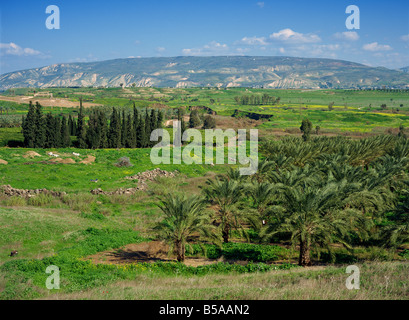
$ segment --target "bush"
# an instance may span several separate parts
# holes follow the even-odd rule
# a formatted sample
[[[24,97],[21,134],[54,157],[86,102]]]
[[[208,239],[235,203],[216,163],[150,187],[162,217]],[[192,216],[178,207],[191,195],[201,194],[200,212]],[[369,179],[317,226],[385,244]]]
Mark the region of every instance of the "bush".
[[[262,245],[246,243],[226,243],[228,244],[223,244],[222,249],[214,245],[204,245],[205,252],[205,256],[210,259],[217,259],[223,256],[227,259],[236,260],[246,260],[260,262],[265,262],[278,260],[281,258],[286,258],[288,255],[288,249],[275,245]],[[202,251],[200,245],[194,244],[193,247],[193,254],[200,254]]]
[[[216,122],[214,118],[212,116],[208,115],[204,117],[203,125],[203,129],[209,129],[216,128]]]
[[[131,167],[134,165],[132,164],[131,163],[129,157],[121,157],[122,158],[118,159],[118,162],[114,164],[116,165],[114,166],[121,167]]]

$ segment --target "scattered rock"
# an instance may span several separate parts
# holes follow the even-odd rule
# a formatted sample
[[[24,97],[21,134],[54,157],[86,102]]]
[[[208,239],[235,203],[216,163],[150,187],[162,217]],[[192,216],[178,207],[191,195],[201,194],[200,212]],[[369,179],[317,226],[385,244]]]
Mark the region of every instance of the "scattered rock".
[[[149,170],[141,173],[137,173],[136,175],[125,177],[125,179],[130,180],[138,180],[138,186],[134,188],[121,188],[114,191],[108,192],[104,191],[100,188],[94,189],[90,191],[92,194],[97,195],[102,194],[106,195],[121,194],[133,194],[139,191],[143,191],[147,189],[147,181],[154,181],[158,177],[171,177],[169,178],[175,177],[178,173],[178,171],[170,172],[157,168],[150,171]]]
[[[9,163],[7,161],[0,159],[0,164],[8,165],[7,164]]]
[[[8,196],[19,196],[23,197],[28,198],[35,196],[39,194],[48,194],[55,197],[60,197],[67,194],[65,193],[67,192],[51,191],[44,188],[42,189],[36,189],[32,190],[26,189],[20,189],[14,188],[9,185],[4,185],[0,187],[2,193],[3,193]]]
[[[138,180],[138,187],[139,187],[145,190],[146,188],[146,182],[149,181],[153,181],[158,177],[171,177],[169,178],[175,177],[178,173],[178,171],[170,172],[156,168],[156,169],[149,171],[150,170],[140,173],[135,174],[137,175],[129,176],[125,177],[125,179],[130,180]]]

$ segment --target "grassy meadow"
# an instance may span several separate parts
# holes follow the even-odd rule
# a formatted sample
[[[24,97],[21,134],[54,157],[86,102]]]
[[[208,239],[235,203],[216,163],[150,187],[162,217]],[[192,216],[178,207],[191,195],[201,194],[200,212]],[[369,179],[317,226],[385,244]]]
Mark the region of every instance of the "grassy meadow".
[[[45,113],[77,116],[79,96],[85,102],[98,103],[108,114],[114,105],[130,112],[134,102],[138,109],[157,108],[164,110],[165,121],[174,119],[176,107],[205,106],[217,112],[217,128],[257,128],[260,136],[259,159],[270,161],[270,168],[260,167],[256,175],[246,181],[229,176],[238,165],[222,165],[152,164],[150,157],[151,148],[131,149],[80,149],[76,148],[34,149],[21,147],[24,139],[17,120],[27,112],[28,105],[0,100],[0,159],[8,164],[0,164],[0,186],[7,185],[20,189],[45,189],[67,193],[59,196],[41,194],[33,197],[9,196],[0,191],[0,300],[25,299],[186,299],[215,300],[300,299],[409,300],[409,240],[394,246],[382,243],[381,231],[390,226],[399,225],[407,212],[409,142],[397,136],[399,126],[409,127],[409,92],[333,90],[282,90],[243,88],[60,88],[36,89],[36,92],[51,92],[53,97],[72,101],[73,107],[43,107]],[[358,212],[370,224],[368,234],[362,237],[352,229],[347,232],[351,246],[343,246],[338,234],[333,239],[321,238],[311,249],[311,266],[298,266],[300,246],[291,242],[290,231],[284,231],[265,240],[262,236],[261,216],[271,223],[284,211],[285,203],[258,202],[251,186],[258,186],[264,182],[277,186],[319,184],[323,192],[336,183],[352,182],[349,189],[364,185],[357,195],[362,198],[349,198],[352,208],[347,205],[351,217]],[[139,258],[150,251],[132,253],[132,249],[157,241],[156,227],[164,218],[164,213],[158,206],[166,194],[202,195],[209,179],[215,181],[221,176],[232,180],[237,179],[247,186],[234,210],[240,211],[239,219],[245,232],[239,228],[230,230],[230,242],[219,245],[207,241],[203,243],[194,235],[189,240],[195,244],[186,251],[186,263],[176,261],[175,255],[159,255],[150,261]],[[155,168],[178,173],[174,178],[159,177],[147,183],[147,189],[130,194],[90,194],[91,190],[98,188],[107,191],[137,187],[139,181],[124,178]],[[249,94],[261,95],[265,93],[281,98],[277,105],[237,105],[233,97]],[[61,289],[48,290],[44,284],[48,276],[44,271],[51,264],[61,268]],[[361,275],[360,290],[348,290],[345,285],[347,265],[358,265]],[[320,134],[312,132],[310,142],[301,141],[300,122],[306,118],[321,129]],[[273,116],[268,121],[231,117],[236,110]],[[9,97],[34,96],[33,88],[7,90],[2,95]],[[62,159],[72,159],[74,163],[53,163],[49,152],[57,153]],[[129,157],[132,167],[119,167],[115,165],[121,157]],[[213,202],[204,210],[211,215],[220,204]],[[90,156],[96,160],[88,164],[80,162]],[[277,189],[274,198],[284,194],[286,189]],[[259,221],[248,220],[248,215],[254,215]],[[12,250],[17,250],[19,255],[9,256]],[[340,180],[327,182],[328,177]],[[27,156],[33,151],[39,156]],[[326,239],[328,246],[321,245]]]

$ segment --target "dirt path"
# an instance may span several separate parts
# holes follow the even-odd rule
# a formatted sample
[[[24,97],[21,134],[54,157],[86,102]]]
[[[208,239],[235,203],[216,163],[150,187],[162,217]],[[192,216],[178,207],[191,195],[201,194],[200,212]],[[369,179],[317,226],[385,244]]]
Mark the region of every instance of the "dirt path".
[[[172,256],[168,256],[168,246],[159,241],[153,241],[136,244],[129,244],[120,249],[108,250],[87,257],[86,260],[90,260],[94,263],[99,264],[124,264],[146,262],[151,262],[149,263],[160,261],[164,262],[168,261],[176,261],[176,258]],[[186,257],[185,262],[184,263],[188,266],[193,266],[206,265],[219,262],[216,260],[212,260],[204,258]]]
[[[27,104],[30,100],[34,105],[37,101],[43,106],[48,107],[52,106],[53,107],[63,107],[67,108],[72,107],[79,107],[79,101],[71,101],[67,99],[61,98],[51,98],[41,97],[25,96],[11,97],[1,96],[0,94],[0,101],[7,101],[19,103],[23,103]],[[94,106],[99,106],[102,104],[91,103],[87,102],[83,102],[84,108],[88,108]]]

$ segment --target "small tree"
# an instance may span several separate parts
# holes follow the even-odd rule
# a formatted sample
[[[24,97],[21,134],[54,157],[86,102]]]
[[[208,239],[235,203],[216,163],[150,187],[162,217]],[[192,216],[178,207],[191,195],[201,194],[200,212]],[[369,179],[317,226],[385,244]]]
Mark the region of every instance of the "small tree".
[[[198,112],[197,110],[192,110],[190,114],[189,121],[189,128],[193,128],[198,127],[201,123]]]
[[[170,251],[175,253],[179,262],[183,262],[185,258],[186,245],[193,240],[193,235],[198,233],[206,238],[213,238],[211,231],[212,226],[209,222],[209,218],[204,211],[205,206],[202,198],[195,195],[188,197],[175,194],[168,194],[163,198],[158,206],[165,215],[164,219],[157,224],[154,229],[157,233],[159,238],[167,242],[170,246]]]
[[[321,129],[320,126],[316,126],[315,131],[316,135],[319,135]]]
[[[405,127],[401,124],[399,127],[399,131],[398,136],[406,139],[407,137],[405,133]]]
[[[310,139],[310,135],[312,130],[312,124],[310,120],[308,119],[304,119],[301,124],[300,129],[303,134],[302,137],[304,141],[308,141]]]
[[[203,126],[202,128],[205,129],[209,129],[216,128],[216,122],[214,118],[212,116],[208,115],[204,117]]]
[[[333,109],[334,102],[330,102],[332,103],[329,103],[328,108],[329,111],[332,111]]]
[[[215,180],[208,180],[207,183],[210,186],[204,190],[208,201],[215,207],[215,217],[219,222],[221,228],[223,241],[225,243],[229,243],[229,235],[232,228],[238,230],[242,229],[239,219],[240,215],[237,205],[241,199],[244,189],[243,185],[239,182],[235,180],[223,179],[224,180],[217,179]]]

